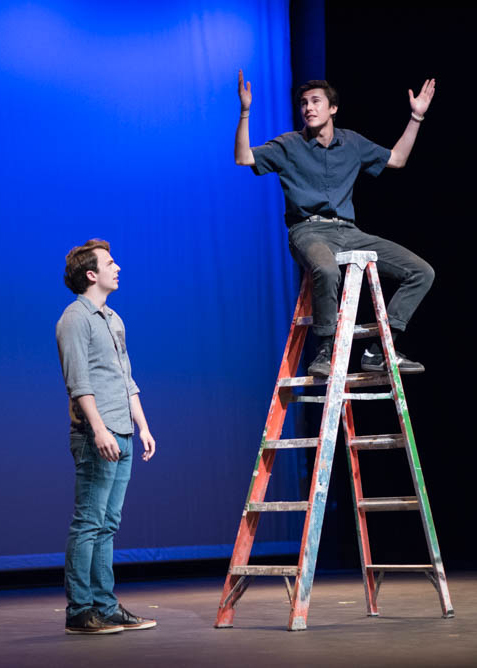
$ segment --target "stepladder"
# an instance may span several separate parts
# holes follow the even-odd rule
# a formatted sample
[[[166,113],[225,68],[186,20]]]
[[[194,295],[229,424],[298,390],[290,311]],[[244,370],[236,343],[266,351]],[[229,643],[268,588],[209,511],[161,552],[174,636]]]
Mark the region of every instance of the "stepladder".
[[[288,630],[293,631],[306,629],[310,601],[339,426],[342,421],[347,453],[367,611],[370,616],[378,616],[377,598],[385,572],[423,572],[437,591],[443,617],[450,618],[454,615],[428,497],[414,437],[376,265],[377,257],[373,251],[351,251],[336,254],[337,263],[346,267],[329,378],[321,378],[297,375],[308,327],[312,324],[311,307],[311,278],[306,274],[303,280],[246,499],[215,623],[216,628],[232,628],[237,604],[255,576],[280,576],[284,578],[290,603]],[[373,563],[368,532],[367,514],[373,511],[418,511],[430,560],[424,564],[403,564]],[[249,563],[261,512],[292,512],[303,511],[305,515],[298,565],[254,565]],[[363,450],[386,450],[399,449],[405,451],[414,489],[413,496],[364,497],[359,462],[359,452]],[[308,500],[267,502],[265,498],[276,454],[293,448],[315,448],[316,452]],[[352,405],[354,401],[378,401],[385,399],[394,401],[400,432],[393,434],[356,435]],[[281,439],[287,408],[293,403],[320,402],[323,408],[318,437]],[[379,336],[386,362],[384,371],[349,373],[348,369],[353,339]],[[368,280],[376,321],[365,325],[356,325],[358,303],[364,275]],[[306,395],[306,389],[324,385],[327,393],[322,396]]]

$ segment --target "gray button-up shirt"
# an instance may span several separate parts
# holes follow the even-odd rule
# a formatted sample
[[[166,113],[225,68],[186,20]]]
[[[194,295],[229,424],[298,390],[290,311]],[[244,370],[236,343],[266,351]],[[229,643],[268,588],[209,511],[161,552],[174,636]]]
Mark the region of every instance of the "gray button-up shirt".
[[[89,425],[77,401],[78,397],[85,395],[94,395],[97,408],[107,428],[119,434],[132,434],[134,429],[129,398],[140,391],[131,376],[131,368],[125,341],[125,328],[121,318],[106,305],[102,311],[83,295],[78,295],[77,300],[66,308],[56,326],[56,335],[61,364],[66,385],[70,400],[70,412],[72,420],[72,430],[84,431]]]

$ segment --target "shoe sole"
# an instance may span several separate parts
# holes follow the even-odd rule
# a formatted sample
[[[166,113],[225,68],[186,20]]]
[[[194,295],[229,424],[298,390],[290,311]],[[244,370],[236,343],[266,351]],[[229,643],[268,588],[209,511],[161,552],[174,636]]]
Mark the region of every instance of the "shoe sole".
[[[124,624],[124,629],[125,631],[130,630],[141,630],[146,629],[153,628],[157,626],[157,621],[150,621],[135,625]]]
[[[90,630],[80,629],[66,628],[65,631],[66,634],[71,634],[75,635],[79,634],[86,635],[99,635],[119,633],[126,629],[123,627],[114,627],[110,628],[97,630]]]
[[[330,366],[326,366],[328,367],[317,368],[313,370],[313,371],[309,368],[307,372],[309,376],[318,377],[328,377],[330,374],[331,369]]]

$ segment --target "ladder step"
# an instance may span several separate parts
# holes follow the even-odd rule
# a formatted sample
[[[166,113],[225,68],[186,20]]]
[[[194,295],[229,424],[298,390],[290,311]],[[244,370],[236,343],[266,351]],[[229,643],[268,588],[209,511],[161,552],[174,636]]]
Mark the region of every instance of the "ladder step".
[[[354,328],[354,338],[357,339],[375,337],[379,337],[379,329],[377,323],[369,323],[371,324],[356,325]],[[313,316],[301,316],[296,319],[296,326],[309,326],[313,324]]]
[[[379,393],[343,393],[342,398],[343,401],[351,400],[356,401],[390,400],[394,398],[392,391],[391,392]],[[289,403],[318,403],[322,404],[326,403],[326,396],[299,395],[295,395],[289,398]]]
[[[354,333],[353,338],[357,339],[375,337],[379,337],[379,329],[377,323],[369,323],[371,324],[356,325],[354,328]]]
[[[292,511],[308,511],[308,501],[293,502],[285,501],[281,501],[279,502],[265,502],[249,503],[245,505],[245,510],[249,512],[264,512],[277,511],[281,512]]]
[[[367,372],[352,374],[347,374],[346,381],[349,387],[363,387],[383,385],[390,385],[388,373],[384,372],[375,373]],[[319,386],[327,385],[328,378],[319,378],[311,376],[303,377],[285,377],[280,379],[277,384],[279,388],[296,387]]]
[[[350,446],[357,450],[382,450],[400,448],[404,448],[405,444],[404,437],[400,434],[383,434],[381,435],[355,436],[350,441]]]
[[[311,316],[300,316],[302,317],[297,317],[296,321],[296,325],[299,326],[308,326],[313,324],[313,317]]]
[[[326,401],[326,395],[319,396],[299,395],[294,395],[289,398],[289,403],[315,403],[324,404]]]
[[[419,508],[417,497],[413,496],[402,496],[400,497],[386,497],[364,498],[358,502],[358,507],[367,512],[374,511],[389,511],[412,510],[418,510]]]
[[[269,576],[296,576],[298,572],[298,566],[284,566],[250,565],[246,565],[244,566],[235,566],[230,569],[230,575],[245,575],[258,576],[262,575]]]
[[[363,401],[382,400],[393,399],[393,395],[392,390],[391,392],[379,393],[343,393],[343,401],[346,400]]]
[[[347,385],[351,388],[356,387],[369,387],[383,385],[390,385],[389,377],[387,372],[359,372],[361,373],[349,374],[347,375],[346,380]]]
[[[370,564],[365,566],[367,570],[375,571],[398,572],[417,572],[433,570],[433,564],[425,564],[421,565],[415,564],[408,565],[382,564]]]
[[[318,438],[300,438],[296,439],[286,439],[265,441],[264,445],[264,449],[289,449],[298,448],[317,447],[318,442]]]

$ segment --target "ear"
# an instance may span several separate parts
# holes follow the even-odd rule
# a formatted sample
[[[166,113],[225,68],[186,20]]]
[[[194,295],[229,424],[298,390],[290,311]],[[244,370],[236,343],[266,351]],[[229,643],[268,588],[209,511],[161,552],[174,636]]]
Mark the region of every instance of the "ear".
[[[338,106],[336,105],[331,105],[330,108],[330,112],[332,115],[336,114],[338,110]]]
[[[97,282],[97,274],[93,271],[91,270],[89,270],[86,272],[86,276],[91,283],[94,284]]]

